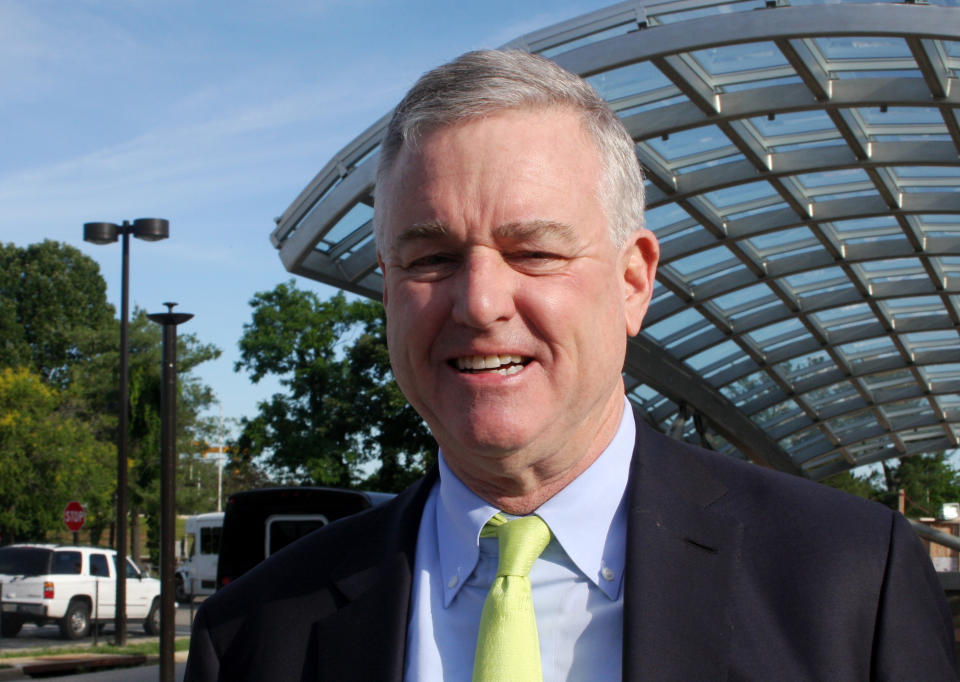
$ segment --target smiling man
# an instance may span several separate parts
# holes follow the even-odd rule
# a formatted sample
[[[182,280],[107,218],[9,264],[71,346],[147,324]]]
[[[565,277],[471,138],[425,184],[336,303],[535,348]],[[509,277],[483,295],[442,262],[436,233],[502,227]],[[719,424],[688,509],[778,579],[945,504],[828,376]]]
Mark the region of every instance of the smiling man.
[[[656,239],[643,225],[643,184],[630,136],[600,97],[584,81],[540,57],[518,52],[487,51],[468,54],[423,76],[397,107],[381,147],[376,195],[375,225],[392,367],[404,394],[427,422],[439,446],[439,467],[390,503],[331,525],[284,550],[204,603],[195,623],[187,680],[472,680],[954,679],[951,622],[936,576],[909,524],[883,507],[671,440],[646,426],[628,406],[621,375],[628,337],[638,333],[652,295],[658,251]]]
[[[530,514],[591,465],[613,438],[624,411],[623,366],[627,334],[636,334],[650,300],[658,251],[655,238],[638,223],[625,239],[612,236],[599,186],[603,169],[594,141],[571,106],[505,111],[426,132],[416,146],[404,146],[379,186],[381,256],[392,365],[400,388],[428,424],[453,475],[481,497],[509,513]]]

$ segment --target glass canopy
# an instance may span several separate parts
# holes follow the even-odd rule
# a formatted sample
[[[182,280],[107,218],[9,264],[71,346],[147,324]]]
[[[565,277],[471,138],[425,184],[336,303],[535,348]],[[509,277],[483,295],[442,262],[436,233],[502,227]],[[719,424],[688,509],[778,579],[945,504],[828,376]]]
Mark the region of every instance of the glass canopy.
[[[624,373],[629,396],[649,422],[669,434],[769,466],[817,479],[882,459],[957,448],[960,433],[960,4],[957,0],[873,4],[795,0],[720,2],[705,0],[624,2],[521,37],[507,46],[543,54],[588,79],[619,114],[632,135],[647,178],[648,225],[661,240],[662,254],[653,301],[642,333],[630,342]],[[372,195],[378,146],[388,115],[355,139],[321,170],[279,220],[271,237],[288,271],[378,299],[382,282],[372,240]]]

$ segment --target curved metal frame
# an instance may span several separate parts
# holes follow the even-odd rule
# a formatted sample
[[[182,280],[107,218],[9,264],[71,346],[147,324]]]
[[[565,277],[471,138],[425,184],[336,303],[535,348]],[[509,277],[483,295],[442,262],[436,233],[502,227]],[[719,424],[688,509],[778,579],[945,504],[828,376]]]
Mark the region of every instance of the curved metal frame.
[[[960,436],[960,71],[960,7],[912,3],[826,4],[813,0],[791,8],[787,0],[656,0],[621,3],[524,36],[507,46],[539,52],[591,80],[623,118],[647,173],[648,219],[663,244],[658,284],[644,331],[629,343],[624,373],[630,397],[658,427],[783,470],[818,478],[882,459],[957,447]],[[287,270],[377,299],[381,286],[370,222],[378,143],[387,121],[386,115],[330,160],[279,220],[271,237]]]

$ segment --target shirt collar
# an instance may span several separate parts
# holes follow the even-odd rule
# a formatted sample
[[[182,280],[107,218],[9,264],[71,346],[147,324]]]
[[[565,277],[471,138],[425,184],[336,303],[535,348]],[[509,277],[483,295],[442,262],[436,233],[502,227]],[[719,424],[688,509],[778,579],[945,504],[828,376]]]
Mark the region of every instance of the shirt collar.
[[[618,429],[612,441],[591,466],[534,512],[548,524],[554,537],[580,571],[610,599],[616,599],[620,593],[625,563],[626,513],[623,501],[635,439],[636,426],[629,403],[624,399],[625,404]],[[486,522],[499,511],[467,488],[447,466],[441,450],[439,457],[440,488],[435,520],[444,593],[444,607],[448,606],[476,566],[479,556],[479,534]]]

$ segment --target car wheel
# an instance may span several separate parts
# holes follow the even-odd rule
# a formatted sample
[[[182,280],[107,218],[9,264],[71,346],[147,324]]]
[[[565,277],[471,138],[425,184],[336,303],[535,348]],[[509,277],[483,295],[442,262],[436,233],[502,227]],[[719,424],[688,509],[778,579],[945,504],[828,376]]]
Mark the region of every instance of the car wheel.
[[[23,625],[22,621],[14,617],[9,616],[5,616],[0,623],[0,633],[4,637],[11,638],[17,636]]]
[[[74,600],[69,605],[66,614],[60,622],[60,631],[65,638],[75,640],[85,638],[90,630],[91,625],[90,620],[90,608],[84,601]]]
[[[143,625],[144,631],[149,635],[156,635],[160,633],[160,621],[159,598],[154,598],[149,611]]]
[[[183,578],[178,575],[175,581],[175,598],[178,603],[183,604],[189,604],[192,600],[192,595],[187,594]]]

